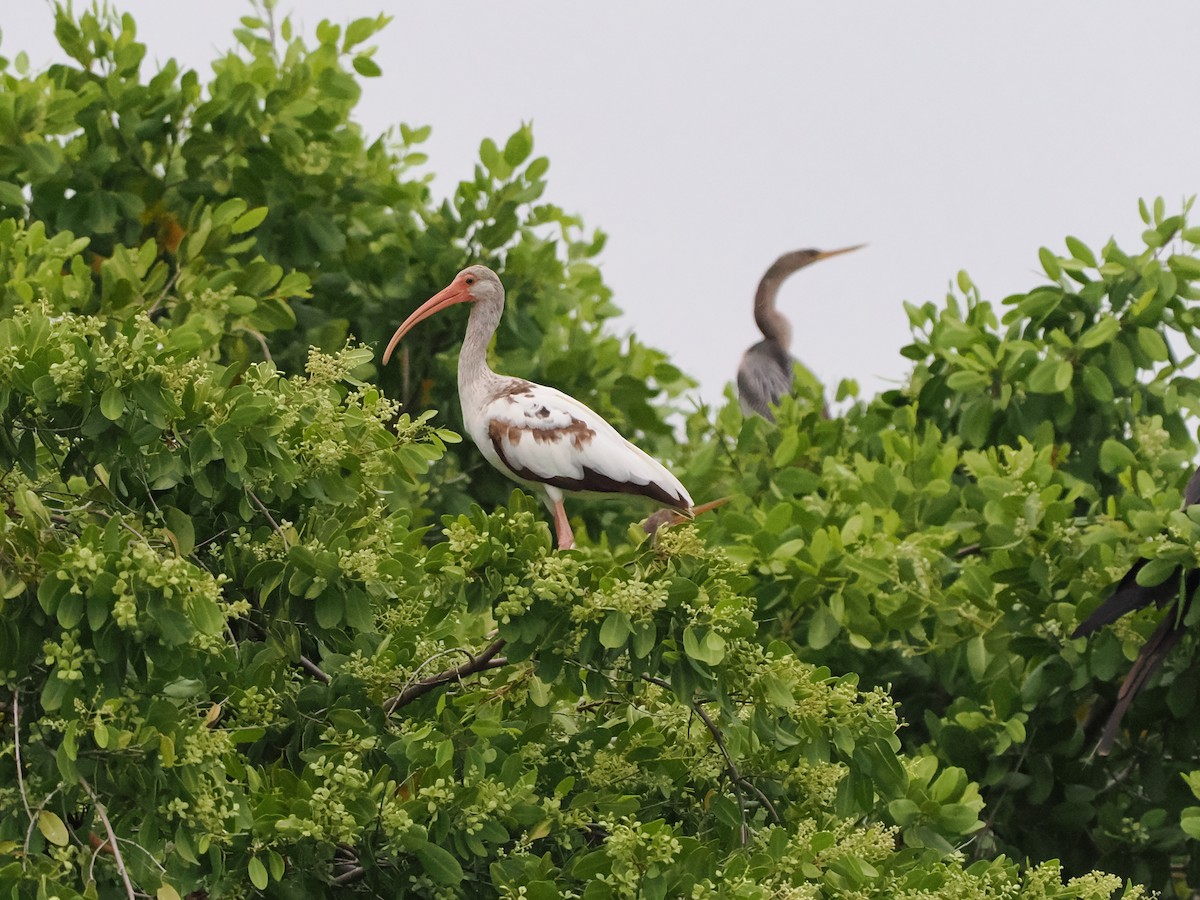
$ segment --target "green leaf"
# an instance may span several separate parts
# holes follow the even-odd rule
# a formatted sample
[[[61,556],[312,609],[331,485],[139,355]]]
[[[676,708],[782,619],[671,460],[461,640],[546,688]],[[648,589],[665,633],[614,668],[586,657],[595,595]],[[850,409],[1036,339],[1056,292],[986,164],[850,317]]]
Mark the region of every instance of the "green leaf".
[[[966,654],[969,668],[972,676],[976,681],[982,682],[986,673],[989,655],[982,635],[978,635],[968,641]]]
[[[972,370],[957,370],[948,376],[946,382],[948,387],[957,392],[963,393],[983,390],[989,385],[990,379],[986,373],[979,372]]]
[[[1101,445],[1099,460],[1101,469],[1106,473],[1115,474],[1133,465],[1137,461],[1133,451],[1124,444],[1109,437]]]
[[[708,631],[703,631],[693,626],[687,626],[684,631],[684,649],[686,654],[693,659],[711,666],[719,664],[724,657],[724,642],[719,635]]]
[[[413,852],[420,861],[426,872],[436,883],[447,885],[459,885],[463,881],[464,874],[460,864],[455,857],[446,850],[433,844],[424,843],[413,848]]]
[[[1044,270],[1051,280],[1057,281],[1062,276],[1062,270],[1057,258],[1048,248],[1043,247],[1038,250],[1039,259]]]
[[[375,18],[364,17],[352,21],[346,27],[345,35],[342,48],[343,52],[347,52],[353,47],[370,38],[379,29]]]
[[[1074,259],[1078,260],[1088,266],[1095,269],[1097,262],[1091,250],[1081,241],[1073,237],[1069,236],[1064,240]]]
[[[252,230],[258,227],[265,219],[269,211],[268,207],[261,206],[250,210],[241,215],[234,221],[231,227],[232,234],[241,234]]]
[[[1120,321],[1113,316],[1107,315],[1102,317],[1083,334],[1078,343],[1081,348],[1088,349],[1094,348],[1111,341],[1120,332]]]
[[[370,57],[365,55],[358,55],[353,58],[352,65],[355,71],[359,74],[365,77],[378,77],[382,74],[382,70],[378,64]]]
[[[1137,337],[1139,346],[1149,359],[1156,362],[1162,362],[1169,360],[1169,353],[1167,345],[1161,334],[1152,328],[1142,327],[1137,330]]]
[[[1146,587],[1152,587],[1164,583],[1173,575],[1177,573],[1179,566],[1177,562],[1163,558],[1149,559],[1143,568],[1138,571],[1135,579],[1137,584]]]
[[[532,133],[528,126],[524,126],[509,137],[504,149],[504,159],[511,166],[516,167],[528,157],[533,147]]]
[[[809,624],[807,635],[808,646],[815,650],[819,650],[829,645],[837,635],[841,628],[840,624],[826,606],[820,605],[815,610]]]
[[[1200,278],[1200,259],[1193,256],[1174,254],[1168,258],[1168,263],[1172,271],[1179,275],[1189,279],[1193,279]]]
[[[125,409],[125,399],[121,390],[116,385],[106,389],[101,396],[100,405],[101,413],[111,421],[119,420]]]
[[[334,589],[328,588],[316,599],[315,610],[317,623],[321,628],[330,629],[338,625],[342,620],[345,608],[343,597]]]
[[[25,197],[21,189],[18,185],[5,181],[0,181],[0,204],[12,207],[23,207],[26,203]]]
[[[67,827],[58,815],[48,810],[42,809],[37,812],[37,828],[48,841],[57,846],[66,846],[69,841],[69,833]]]
[[[920,808],[916,802],[907,798],[901,798],[888,803],[888,812],[897,825],[906,826],[920,820],[921,816]]]
[[[479,150],[480,159],[489,172],[494,172],[500,161],[500,153],[498,147],[492,139],[488,138],[484,138],[481,143]]]
[[[623,612],[609,612],[605,619],[600,630],[599,638],[602,645],[607,648],[614,649],[624,645],[631,633],[631,629],[627,617]]]
[[[1114,398],[1115,394],[1111,383],[1103,371],[1096,367],[1088,365],[1082,370],[1081,377],[1084,388],[1095,400],[1101,403],[1110,403]]]
[[[1029,390],[1034,393],[1043,394],[1053,394],[1060,393],[1070,387],[1073,371],[1071,365],[1068,361],[1052,357],[1039,362],[1030,375],[1028,381]]]
[[[266,867],[263,863],[256,855],[249,859],[247,870],[251,883],[259,890],[265,890],[268,884],[268,873]]]
[[[1185,807],[1181,813],[1180,827],[1189,837],[1195,840],[1200,840],[1200,807]]]

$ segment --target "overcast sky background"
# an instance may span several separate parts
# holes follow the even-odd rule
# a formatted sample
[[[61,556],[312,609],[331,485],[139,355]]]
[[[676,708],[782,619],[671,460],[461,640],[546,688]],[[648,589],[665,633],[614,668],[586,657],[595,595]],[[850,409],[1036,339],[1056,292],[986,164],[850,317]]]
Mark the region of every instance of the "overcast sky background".
[[[1200,188],[1200,142],[1195,35],[1200,33],[1200,2],[1179,0],[1143,5],[1113,0],[1024,0],[1002,3],[850,3],[608,0],[602,4],[480,0],[339,0],[279,0],[308,37],[323,17],[340,22],[385,11],[396,18],[377,40],[383,77],[367,80],[358,118],[371,136],[401,121],[434,128],[427,148],[439,198],[470,174],[483,136],[501,141],[523,121],[533,120],[537,154],[551,158],[549,199],[610,234],[600,264],[631,329],[700,380],[705,399],[718,399],[746,347],[758,339],[750,310],[757,279],[778,254],[802,247],[835,248],[866,241],[868,248],[797,273],[781,291],[781,305],[796,325],[793,351],[829,385],[854,376],[869,393],[901,379],[909,366],[897,353],[909,336],[901,301],[940,301],[958,270],[965,269],[993,302],[1039,283],[1038,246],[1060,250],[1068,233],[1098,249],[1111,236],[1131,251],[1140,248],[1137,199],[1163,195],[1171,212]],[[115,7],[132,14],[149,49],[147,75],[171,57],[209,77],[211,60],[233,45],[232,31],[251,9],[248,0],[117,0]],[[9,1],[0,12],[1,55],[25,51],[36,68],[58,60],[49,4]]]

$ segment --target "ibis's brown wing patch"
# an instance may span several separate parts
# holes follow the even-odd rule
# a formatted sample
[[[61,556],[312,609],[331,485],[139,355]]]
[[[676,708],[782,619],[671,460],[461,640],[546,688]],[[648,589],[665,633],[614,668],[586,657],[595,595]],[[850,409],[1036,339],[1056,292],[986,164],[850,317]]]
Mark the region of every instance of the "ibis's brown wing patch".
[[[644,483],[617,480],[586,465],[581,466],[582,474],[578,477],[558,475],[545,475],[514,463],[506,451],[506,445],[517,445],[526,435],[539,442],[569,442],[577,449],[582,449],[594,438],[595,432],[580,419],[572,418],[570,424],[558,428],[526,429],[495,418],[489,425],[489,438],[496,453],[505,466],[517,476],[527,481],[545,484],[571,491],[606,493],[620,493],[644,496],[668,506],[683,510],[690,509],[690,504],[686,498],[676,496],[654,482]]]

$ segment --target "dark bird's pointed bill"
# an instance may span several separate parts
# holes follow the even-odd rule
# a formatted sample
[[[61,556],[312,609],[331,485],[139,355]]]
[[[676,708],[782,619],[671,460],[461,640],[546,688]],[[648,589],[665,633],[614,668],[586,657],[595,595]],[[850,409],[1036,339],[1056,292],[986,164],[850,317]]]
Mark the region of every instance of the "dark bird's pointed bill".
[[[859,250],[868,245],[864,243],[844,248],[827,251],[819,251],[814,261],[822,260],[834,257],[840,255]]]

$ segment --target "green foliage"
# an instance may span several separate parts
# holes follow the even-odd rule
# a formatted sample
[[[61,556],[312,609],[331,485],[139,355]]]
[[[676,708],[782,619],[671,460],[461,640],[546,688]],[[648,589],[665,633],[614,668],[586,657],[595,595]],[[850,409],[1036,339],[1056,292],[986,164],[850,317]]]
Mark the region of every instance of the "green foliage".
[[[1152,215],[1143,207],[1145,249],[1133,256],[1109,240],[1098,257],[1077,239],[1068,238],[1065,258],[1043,247],[1038,256],[1052,283],[1004,299],[1003,332],[999,331],[996,314],[963,272],[958,280],[962,301],[951,294],[942,310],[930,303],[906,306],[916,339],[902,353],[918,362],[907,395],[919,408],[923,420],[959,435],[967,446],[1015,445],[1021,437],[1044,445],[1060,443],[1061,465],[1080,478],[1112,490],[1116,463],[1100,456],[1106,441],[1126,438],[1133,421],[1159,418],[1176,446],[1189,441],[1187,418],[1196,414],[1197,383],[1177,355],[1179,348],[1200,349],[1193,282],[1200,273],[1200,265],[1190,251],[1198,235],[1186,227],[1185,213],[1167,217],[1159,200]]]
[[[352,118],[360,78],[378,74],[368,43],[387,18],[320,24],[311,48],[267,7],[235,33],[241,49],[218,60],[210,85],[169,63],[146,81],[132,19],[58,10],[56,33],[71,62],[32,75],[0,59],[0,702],[0,889],[15,897],[125,896],[127,882],[156,897],[364,894],[446,897],[1112,897],[1120,878],[1087,872],[1096,851],[1161,884],[1195,824],[1175,776],[1197,768],[1186,720],[1194,693],[1180,659],[1128,720],[1150,738],[1120,747],[1120,764],[1143,779],[1123,783],[1092,762],[1076,714],[1142,642],[1145,617],[1087,644],[1062,637],[1137,549],[1166,565],[1194,559],[1198,525],[1176,512],[1190,385],[1146,330],[1187,329],[1192,258],[1181,251],[1166,268],[1175,280],[1155,319],[1103,289],[1083,301],[1060,283],[1063,324],[1039,332],[1018,300],[1006,335],[976,297],[969,340],[954,301],[924,318],[912,388],[822,420],[814,394],[784,403],[778,428],[727,408],[689,421],[690,444],[676,448],[663,404],[688,382],[659,352],[604,331],[617,310],[592,261],[604,240],[543,198],[547,168],[525,126],[502,144],[484,139],[474,176],[436,206],[417,167],[426,127],[368,143]],[[450,410],[458,322],[437,320],[397,372],[377,372],[368,347],[468,261],[501,262],[511,302],[497,343],[507,371],[546,380],[581,397],[642,442],[680,454],[697,495],[739,492],[732,506],[649,541],[618,506],[595,507],[581,551],[554,553],[543,512],[488,471],[426,407]],[[1153,380],[1132,379],[1097,416],[1057,414],[1051,430],[1031,419],[1047,386],[1065,395],[1121,362],[1118,346]],[[956,357],[981,359],[981,345],[1027,379],[978,431]],[[1149,256],[1109,275],[1131,292],[1166,289]],[[1087,365],[1065,371],[1061,333],[1076,339]]]
[[[1193,325],[1200,234],[1180,216],[1165,218],[1158,203],[1144,253],[1131,257],[1110,242],[1100,263],[1073,238],[1068,260],[1041,253],[1049,274],[1064,280],[1003,301],[1010,309],[1003,326],[964,275],[958,281],[967,298],[909,308],[918,335],[904,352],[916,361],[912,383],[825,421],[819,396],[810,393],[783,404],[777,428],[742,416],[732,402],[711,421],[703,414],[691,418],[687,446],[695,451],[683,477],[697,494],[733,492],[741,498],[722,511],[707,540],[731,544],[730,554],[748,566],[764,634],[786,639],[802,658],[835,671],[856,671],[865,686],[887,686],[899,704],[906,747],[967,771],[987,800],[986,825],[969,850],[976,857],[1062,858],[1069,871],[1083,872],[1099,858],[1106,868],[1159,887],[1200,882],[1200,872],[1184,840],[1197,828],[1177,779],[1197,768],[1194,645],[1187,639],[1125,719],[1126,738],[1108,759],[1091,755],[1120,678],[1156,623],[1154,609],[1121,621],[1085,641],[1067,637],[1140,555],[1152,559],[1139,580],[1160,581],[1179,565],[1197,566],[1200,528],[1195,515],[1177,511],[1196,448],[1188,432],[1200,393],[1189,373],[1197,356],[1168,349],[1196,343]]]
[[[684,528],[612,553],[553,554],[547,526],[521,494],[493,515],[446,518],[443,540],[427,545],[420,527],[421,474],[450,436],[402,416],[390,431],[396,408],[352,375],[368,359],[361,350],[311,354],[306,376],[283,377],[269,364],[226,366],[216,344],[197,355],[174,339],[190,322],[53,311],[46,299],[16,309],[2,322],[4,390],[3,644],[14,750],[24,757],[0,827],[7,884],[42,883],[67,896],[85,887],[92,835],[103,844],[106,814],[125,842],[121,865],[145,889],[225,892],[246,881],[259,888],[317,891],[338,872],[337,847],[351,846],[367,880],[420,892],[475,891],[469,885],[586,887],[591,896],[662,895],[726,883],[889,888],[915,879],[936,888],[1016,875],[991,864],[965,876],[939,858],[979,826],[979,796],[962,771],[897,756],[896,717],[888,695],[798,660],[785,646],[759,644],[743,568]],[[471,661],[493,616],[507,645],[503,667],[457,689],[414,691],[440,662]],[[30,233],[13,232],[14,255],[29,254]]]
[[[580,219],[543,200],[549,161],[533,155],[532,131],[524,125],[501,147],[489,139],[481,144],[481,163],[448,203],[434,204],[423,175],[414,174],[429,129],[400,125],[397,132],[369,141],[351,116],[361,93],[357,77],[373,73],[369,41],[389,20],[385,17],[319,25],[314,48],[266,9],[234,32],[240,49],[217,59],[209,85],[169,60],[156,75],[143,82],[145,47],[137,42],[133,20],[89,12],[77,18],[60,8],[55,33],[71,61],[29,78],[6,70],[0,78],[0,216],[43,223],[51,236],[67,230],[90,240],[77,277],[90,268],[109,272],[113,288],[130,280],[133,293],[110,301],[170,317],[190,314],[188,277],[209,277],[213,290],[235,290],[238,327],[225,330],[227,360],[260,361],[269,350],[262,334],[273,331],[268,355],[284,372],[301,372],[311,345],[334,354],[352,338],[377,346],[407,314],[471,261],[503,267],[510,302],[496,345],[512,375],[535,375],[584,400],[624,431],[652,445],[672,439],[660,402],[690,384],[659,352],[602,331],[618,311],[592,260],[604,246],[604,234],[584,235]],[[402,348],[400,365],[376,374],[381,387],[409,407],[438,409],[451,427],[461,426],[453,367],[463,322],[452,315],[423,327],[422,340]],[[502,504],[511,487],[470,449],[438,469],[431,488],[440,507],[464,513],[471,501]],[[73,310],[95,312],[95,294],[75,280]],[[612,530],[616,514],[601,507],[587,522]]]

